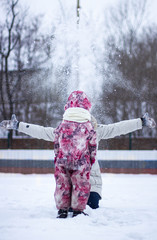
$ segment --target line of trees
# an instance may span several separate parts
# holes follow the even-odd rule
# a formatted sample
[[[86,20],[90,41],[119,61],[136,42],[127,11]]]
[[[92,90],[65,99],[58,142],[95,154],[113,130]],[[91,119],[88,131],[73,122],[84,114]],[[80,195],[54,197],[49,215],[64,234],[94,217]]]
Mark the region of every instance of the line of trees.
[[[105,40],[105,46],[108,50],[106,55],[107,67],[101,59],[101,71],[103,72],[104,80],[102,86],[102,94],[100,94],[99,98],[102,104],[98,104],[97,108],[99,108],[96,113],[100,116],[100,122],[107,123],[116,122],[122,120],[140,117],[146,112],[149,112],[156,120],[157,112],[156,106],[157,94],[157,24],[146,25],[144,20],[148,18],[147,14],[148,6],[148,1],[144,0],[139,1],[124,1],[123,4],[119,4],[118,7],[110,12],[111,13],[109,24],[113,27],[108,32],[108,37],[106,42]],[[132,135],[136,136],[155,137],[157,133],[156,129],[152,130],[145,129],[141,132],[140,130]],[[105,112],[106,118],[103,117]],[[105,56],[101,56],[102,60]]]

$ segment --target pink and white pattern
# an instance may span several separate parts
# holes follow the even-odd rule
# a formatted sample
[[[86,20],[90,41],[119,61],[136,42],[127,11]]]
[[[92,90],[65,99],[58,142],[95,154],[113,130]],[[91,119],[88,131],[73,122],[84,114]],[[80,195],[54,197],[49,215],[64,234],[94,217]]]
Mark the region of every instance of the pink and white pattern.
[[[96,148],[96,134],[90,121],[81,123],[64,120],[62,122],[55,131],[55,139],[54,143],[55,157],[55,175],[56,183],[55,198],[57,209],[67,209],[71,207],[75,210],[84,210],[87,203],[90,191],[90,181],[89,183],[91,165],[95,162]],[[90,109],[91,105],[87,97],[82,91],[77,91],[71,94],[66,105],[65,110],[68,106],[79,107],[85,107],[85,109]]]
[[[91,108],[91,103],[88,98],[86,94],[82,91],[75,91],[71,93],[68,99],[68,101],[64,108],[66,111],[68,108],[77,107],[83,108],[89,111]]]

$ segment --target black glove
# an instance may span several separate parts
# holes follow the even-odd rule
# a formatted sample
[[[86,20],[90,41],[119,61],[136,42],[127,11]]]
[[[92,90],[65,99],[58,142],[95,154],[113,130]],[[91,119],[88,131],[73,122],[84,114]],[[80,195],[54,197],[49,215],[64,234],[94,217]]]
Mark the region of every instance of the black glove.
[[[11,129],[16,130],[17,130],[19,125],[19,123],[16,118],[16,115],[14,114],[12,114],[11,120],[4,120],[0,123],[0,127],[1,127],[7,130],[13,130]]]
[[[146,126],[150,128],[155,128],[156,124],[155,120],[152,118],[150,118],[148,113],[145,113],[141,119],[142,121],[142,126]]]

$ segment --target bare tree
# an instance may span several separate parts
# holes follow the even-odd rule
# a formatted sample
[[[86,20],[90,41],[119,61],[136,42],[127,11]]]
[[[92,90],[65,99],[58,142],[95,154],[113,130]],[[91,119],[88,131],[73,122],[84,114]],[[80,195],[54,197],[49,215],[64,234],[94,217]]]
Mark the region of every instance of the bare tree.
[[[147,11],[146,12],[147,0],[141,0],[137,1],[133,0],[125,1],[120,2],[118,6],[110,10],[107,23],[108,24],[106,29],[108,38],[104,43],[105,47],[103,47],[108,49],[107,54],[106,60],[107,64],[107,68],[103,68],[104,64],[102,64],[102,69],[103,75],[109,79],[110,85],[111,90],[106,93],[105,99],[102,93],[104,100],[104,107],[106,107],[106,101],[110,102],[110,104],[112,107],[113,114],[109,114],[113,121],[119,121],[121,116],[121,119],[128,119],[128,113],[127,109],[129,109],[128,103],[131,99],[135,98],[139,100],[139,91],[133,83],[131,78],[134,78],[132,68],[131,61],[128,60],[135,57],[133,56],[136,52],[136,44],[139,38],[142,31],[142,27],[145,23],[144,22]],[[105,79],[103,86],[104,92],[106,88],[107,80]],[[130,73],[131,79],[128,75],[128,69],[130,69]],[[140,109],[136,115],[140,114],[141,110]],[[114,100],[114,104],[111,104],[113,102]]]
[[[12,114],[16,112],[20,118],[20,114],[25,115],[23,112],[25,104],[28,110],[32,98],[30,94],[28,99],[27,91],[30,92],[32,75],[36,70],[38,73],[40,68],[45,68],[45,63],[50,59],[51,55],[51,44],[52,36],[48,36],[48,34],[42,34],[40,30],[42,16],[36,16],[31,18],[31,25],[30,22],[30,17],[28,17],[28,11],[23,11],[19,4],[19,0],[3,0],[4,13],[5,20],[0,23],[0,101],[0,110],[2,119],[10,119]],[[35,88],[39,88],[38,82]],[[43,76],[44,72],[40,75]],[[30,72],[32,73],[30,77]]]
[[[132,54],[129,54],[126,49],[120,48],[112,48],[111,62],[119,72],[117,75],[122,77],[119,81],[113,85],[113,91],[106,94],[108,98],[112,111],[109,112],[109,116],[111,116],[112,120],[117,121],[121,119],[127,119],[136,117],[140,117],[144,112],[148,111],[151,115],[156,116],[156,106],[157,90],[156,86],[157,66],[157,61],[156,57],[157,53],[157,38],[156,25],[151,27],[145,27],[141,35],[137,39],[132,46]],[[156,132],[156,129],[153,129],[153,131],[149,131],[149,128],[143,131],[145,136],[155,136]],[[106,109],[106,100],[103,95],[104,107]],[[133,135],[137,136],[141,134],[141,132],[137,132]],[[103,89],[105,89],[105,83]]]
[[[107,21],[107,26],[108,34],[110,37],[110,39],[112,35],[114,40],[117,46],[121,47],[126,50],[129,54],[132,54],[132,46],[134,42],[137,38],[143,26],[146,25],[146,19],[148,11],[148,0],[137,0],[139,1],[133,0],[123,0],[114,8],[110,9],[110,10]]]
[[[0,50],[1,58],[1,64],[2,70],[1,68],[2,74],[1,73],[2,78],[1,95],[1,99],[4,101],[4,96],[3,98],[2,94],[5,87],[6,92],[6,96],[9,108],[8,115],[9,119],[10,118],[12,113],[13,113],[13,107],[12,88],[11,84],[12,82],[12,78],[10,81],[9,76],[9,60],[11,56],[11,54],[14,49],[16,45],[18,40],[18,35],[17,37],[14,31],[14,27],[16,23],[17,14],[16,10],[15,10],[18,3],[18,0],[16,1],[12,0],[10,4],[10,8],[8,14],[10,14],[10,19],[9,17],[6,21],[5,27],[2,29],[1,34],[1,46]],[[6,115],[6,111],[5,109],[4,102],[2,104],[3,108],[3,112],[5,116]],[[3,73],[4,70],[4,75]],[[4,79],[5,77],[5,81]]]

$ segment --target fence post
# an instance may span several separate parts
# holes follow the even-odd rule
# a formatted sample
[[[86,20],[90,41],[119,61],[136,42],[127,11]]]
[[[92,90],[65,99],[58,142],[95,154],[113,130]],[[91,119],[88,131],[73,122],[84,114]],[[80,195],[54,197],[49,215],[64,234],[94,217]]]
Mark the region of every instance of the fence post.
[[[11,145],[12,141],[12,130],[9,130],[8,133],[7,144],[7,148],[10,149],[12,144]]]
[[[132,133],[129,133],[129,150],[132,150]]]

